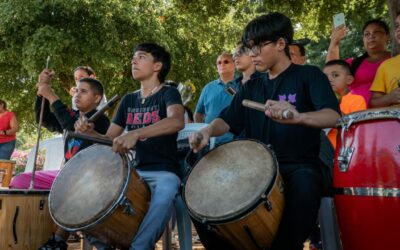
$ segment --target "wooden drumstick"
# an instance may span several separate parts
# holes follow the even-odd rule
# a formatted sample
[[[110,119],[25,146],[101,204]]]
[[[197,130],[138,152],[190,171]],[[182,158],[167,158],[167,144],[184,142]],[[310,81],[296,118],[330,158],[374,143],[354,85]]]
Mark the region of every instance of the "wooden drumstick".
[[[118,101],[119,97],[120,96],[116,95],[110,100],[100,109],[88,119],[88,122],[93,122],[99,118],[102,114],[110,108]]]
[[[70,131],[67,131],[66,136],[66,140],[72,138],[76,138],[85,140],[90,141],[96,143],[102,144],[107,146],[111,146],[113,145],[113,141],[108,139],[91,136],[78,133]]]
[[[34,149],[34,160],[31,178],[30,182],[29,189],[30,190],[34,189],[35,171],[36,173],[37,165],[37,161],[39,148],[41,136],[41,130],[43,121],[44,109],[46,99],[43,97],[41,97],[42,99],[38,125],[37,132],[38,133],[37,137],[36,146]],[[46,60],[46,64],[45,69],[48,69],[50,61],[50,56],[48,56]]]
[[[250,108],[263,112],[265,112],[266,108],[264,104],[256,102],[246,99],[245,98],[242,102],[242,105],[246,107]],[[289,110],[287,109],[283,111],[282,116],[285,119],[289,119],[293,118],[293,113]]]

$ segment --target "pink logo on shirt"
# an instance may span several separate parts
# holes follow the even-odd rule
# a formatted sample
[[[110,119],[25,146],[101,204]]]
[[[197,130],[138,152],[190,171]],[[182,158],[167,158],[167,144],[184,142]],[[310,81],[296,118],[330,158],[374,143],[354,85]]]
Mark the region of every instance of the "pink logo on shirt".
[[[297,94],[296,93],[292,94],[288,94],[287,98],[286,95],[278,95],[279,99],[279,101],[287,101],[292,104],[296,103],[296,96]]]

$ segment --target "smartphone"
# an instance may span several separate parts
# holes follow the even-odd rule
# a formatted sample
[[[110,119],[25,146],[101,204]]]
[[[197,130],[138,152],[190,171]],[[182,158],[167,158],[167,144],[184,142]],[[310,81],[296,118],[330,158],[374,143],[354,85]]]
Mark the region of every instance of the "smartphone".
[[[344,13],[339,13],[333,16],[333,20],[334,28],[336,28],[337,27],[345,24],[345,18]]]
[[[45,68],[48,69],[50,65],[50,56],[48,56],[46,60],[46,64]]]

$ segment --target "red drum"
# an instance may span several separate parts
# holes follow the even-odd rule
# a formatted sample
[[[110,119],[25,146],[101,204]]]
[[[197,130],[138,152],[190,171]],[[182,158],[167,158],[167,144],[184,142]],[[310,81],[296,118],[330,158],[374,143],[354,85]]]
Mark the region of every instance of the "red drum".
[[[386,109],[374,109],[352,113],[340,119],[337,148],[335,154],[333,183],[335,190],[334,198],[343,247],[346,250],[358,250],[397,249],[400,245],[400,121],[400,108],[388,108]]]
[[[189,212],[194,219],[208,225],[238,249],[262,249],[270,247],[278,229],[284,205],[283,183],[280,177],[276,158],[272,151],[263,144],[255,141],[247,140],[238,140],[221,145],[207,153],[194,167],[187,178],[183,192],[185,201]]]
[[[83,231],[102,241],[118,248],[127,249],[134,237],[148,209],[150,198],[150,193],[146,184],[139,177],[135,170],[129,165],[129,161],[126,155],[122,155],[112,152],[111,147],[102,145],[94,145],[81,151],[68,161],[57,177],[52,187],[49,197],[50,214],[56,223],[63,228],[70,231]]]

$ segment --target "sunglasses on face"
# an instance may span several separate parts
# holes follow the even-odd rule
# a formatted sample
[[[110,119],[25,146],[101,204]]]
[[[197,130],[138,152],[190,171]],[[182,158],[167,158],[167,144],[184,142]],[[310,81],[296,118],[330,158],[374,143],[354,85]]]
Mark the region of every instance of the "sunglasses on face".
[[[217,62],[218,65],[225,64],[229,64],[232,62],[228,60],[220,60],[218,61]]]

